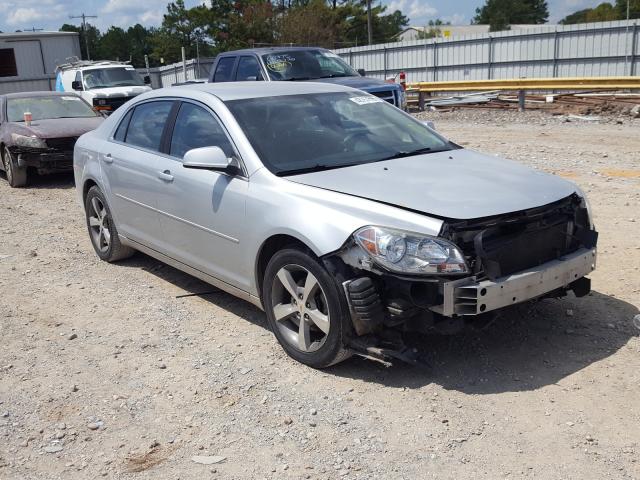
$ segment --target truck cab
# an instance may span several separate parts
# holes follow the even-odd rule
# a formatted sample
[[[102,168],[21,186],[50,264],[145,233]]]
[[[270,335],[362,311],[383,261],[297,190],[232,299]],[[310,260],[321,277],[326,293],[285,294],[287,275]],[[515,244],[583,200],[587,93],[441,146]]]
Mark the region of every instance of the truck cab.
[[[56,71],[56,91],[69,92],[76,92],[96,110],[109,114],[132,98],[140,94],[151,90],[149,77],[142,78],[131,65],[122,62],[108,61],[81,61],[77,60],[57,66]]]
[[[336,54],[326,49],[314,47],[274,47],[272,48],[259,48],[231,51],[219,54],[209,74],[209,82],[260,81],[311,81],[338,84],[359,89],[378,97],[402,109],[406,109],[406,95],[401,85],[365,76],[365,72],[355,70]]]

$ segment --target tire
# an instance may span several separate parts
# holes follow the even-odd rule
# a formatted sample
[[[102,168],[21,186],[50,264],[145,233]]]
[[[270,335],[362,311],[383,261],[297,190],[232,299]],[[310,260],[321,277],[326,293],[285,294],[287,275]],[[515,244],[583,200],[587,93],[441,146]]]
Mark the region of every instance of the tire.
[[[26,186],[28,182],[28,173],[26,168],[18,167],[14,160],[12,155],[6,145],[2,157],[3,165],[9,185],[14,188],[20,188]]]
[[[119,239],[117,229],[104,195],[97,186],[92,186],[88,192],[85,201],[85,210],[86,222],[90,239],[96,253],[100,259],[109,262],[113,262],[127,258],[134,254],[135,250],[127,246],[122,245]]]
[[[345,297],[341,287],[312,254],[293,248],[287,248],[276,253],[268,263],[263,281],[262,298],[269,325],[277,339],[287,354],[294,359],[313,368],[325,368],[345,360],[351,356],[351,352],[347,347],[353,331]],[[298,298],[294,298],[294,292]]]

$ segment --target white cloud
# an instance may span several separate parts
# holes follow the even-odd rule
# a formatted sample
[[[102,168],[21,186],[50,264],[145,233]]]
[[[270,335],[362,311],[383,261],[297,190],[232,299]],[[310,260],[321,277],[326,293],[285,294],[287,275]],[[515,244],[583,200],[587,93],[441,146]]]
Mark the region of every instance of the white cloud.
[[[445,16],[441,19],[445,22],[450,22],[452,26],[453,25],[466,25],[469,23],[466,16],[462,14],[458,13],[453,13],[455,14]]]
[[[387,6],[387,12],[392,12],[399,9],[404,15],[409,17],[412,23],[426,22],[427,19],[435,17],[438,12],[438,10],[430,5],[430,4],[421,0],[392,0]]]
[[[7,24],[17,28],[28,28],[41,21],[61,18],[64,14],[64,6],[54,0],[27,0],[13,1],[9,0],[8,2],[3,2],[2,10],[7,12],[5,19]]]

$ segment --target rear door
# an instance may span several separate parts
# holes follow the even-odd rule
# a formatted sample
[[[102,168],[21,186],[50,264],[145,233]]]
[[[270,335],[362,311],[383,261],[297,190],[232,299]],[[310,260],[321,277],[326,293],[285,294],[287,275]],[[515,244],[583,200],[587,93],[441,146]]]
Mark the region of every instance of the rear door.
[[[171,100],[155,100],[139,104],[124,116],[117,129],[105,152],[101,153],[101,170],[106,187],[110,192],[110,206],[120,233],[129,238],[152,248],[157,247],[161,233],[157,211],[157,192],[162,175],[158,165],[158,157],[165,127],[172,110],[178,104]]]
[[[216,115],[207,107],[196,102],[184,101],[179,108],[165,156],[159,157],[159,169],[171,177],[159,186],[158,205],[162,230],[162,249],[175,259],[237,287],[247,292],[250,273],[242,270],[241,266],[249,264],[242,257],[242,239],[245,235],[245,205],[249,182],[244,176],[206,170],[183,168],[182,161],[184,154],[191,149],[208,146],[218,146],[230,157],[240,158],[224,127]]]

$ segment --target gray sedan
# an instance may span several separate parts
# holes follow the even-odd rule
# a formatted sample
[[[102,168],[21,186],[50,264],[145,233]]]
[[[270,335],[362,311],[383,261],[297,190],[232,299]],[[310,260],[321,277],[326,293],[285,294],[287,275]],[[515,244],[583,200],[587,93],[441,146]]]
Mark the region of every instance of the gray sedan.
[[[122,259],[139,250],[264,309],[271,329],[289,356],[320,369],[357,354],[387,361],[391,356],[412,360],[401,342],[403,330],[449,329],[482,318],[503,307],[535,298],[564,296],[569,290],[581,297],[591,290],[586,275],[594,269],[597,237],[585,195],[569,181],[510,162],[463,149],[407,114],[366,93],[346,87],[316,83],[246,82],[192,85],[158,90],[140,95],[115,112],[99,128],[79,138],[74,151],[74,169],[78,198],[84,207],[89,235],[99,258],[110,262]]]

